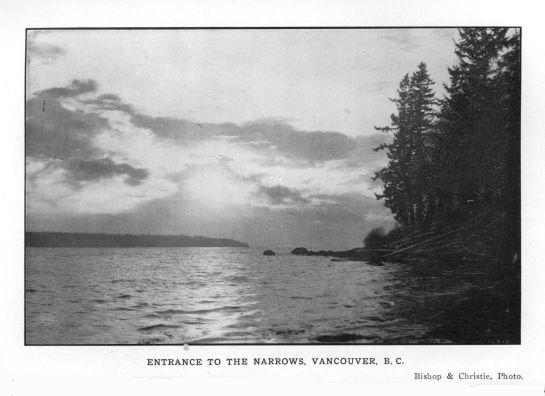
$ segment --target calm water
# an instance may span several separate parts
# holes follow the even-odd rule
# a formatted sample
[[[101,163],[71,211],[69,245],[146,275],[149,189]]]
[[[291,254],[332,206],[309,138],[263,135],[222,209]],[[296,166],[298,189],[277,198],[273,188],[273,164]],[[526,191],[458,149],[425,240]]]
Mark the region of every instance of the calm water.
[[[497,332],[493,324],[499,321],[498,328],[508,328],[503,317],[494,314],[499,308],[481,295],[488,290],[497,297],[497,278],[482,270],[451,268],[440,265],[418,269],[392,263],[380,267],[352,261],[333,261],[329,258],[294,256],[283,252],[273,257],[261,256],[262,250],[242,248],[28,248],[26,276],[26,340],[28,344],[99,343],[257,343],[360,342],[367,343],[460,342],[458,329],[464,329],[464,337],[481,342],[510,341],[514,334],[489,334],[484,338],[480,331]],[[475,297],[490,305],[484,310],[485,322],[468,327],[467,321],[483,321],[481,311],[474,311]]]

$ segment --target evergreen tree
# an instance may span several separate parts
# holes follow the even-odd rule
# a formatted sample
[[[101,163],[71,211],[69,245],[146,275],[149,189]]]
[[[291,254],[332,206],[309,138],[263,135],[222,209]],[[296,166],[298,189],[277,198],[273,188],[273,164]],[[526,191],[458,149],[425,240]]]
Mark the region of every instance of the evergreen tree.
[[[459,64],[449,69],[450,85],[446,86],[447,96],[441,105],[438,140],[436,157],[440,162],[438,167],[440,174],[438,178],[440,194],[440,203],[444,215],[466,213],[481,202],[493,202],[501,196],[502,190],[501,182],[505,163],[506,141],[503,137],[504,115],[500,92],[501,88],[501,56],[507,45],[507,28],[470,28],[459,30],[460,38],[456,45],[455,52],[459,59]]]
[[[396,104],[397,114],[391,114],[391,125],[387,127],[375,128],[385,132],[393,132],[393,143],[380,145],[375,150],[387,149],[388,166],[375,173],[374,179],[380,178],[384,184],[383,195],[377,195],[377,199],[384,199],[386,206],[390,208],[399,222],[403,224],[419,224],[429,218],[432,195],[429,187],[430,162],[435,113],[434,109],[435,97],[432,88],[434,84],[430,77],[425,64],[422,62],[411,76],[405,75],[400,84],[397,92],[398,97],[391,100]]]
[[[383,195],[377,195],[393,213],[400,224],[428,228],[430,223],[445,220],[449,222],[455,218],[465,221],[479,214],[489,214],[489,227],[481,242],[491,253],[513,257],[516,252],[520,258],[520,242],[516,236],[520,234],[520,98],[521,81],[520,58],[520,33],[506,28],[468,28],[459,30],[459,38],[455,44],[458,64],[449,69],[450,81],[445,87],[447,93],[445,98],[437,103],[432,89],[433,83],[423,62],[412,75],[405,75],[400,84],[397,98],[393,99],[397,112],[391,116],[391,126],[375,129],[393,133],[393,142],[379,146],[375,150],[387,149],[388,165],[374,174],[374,179],[380,178],[384,184]],[[439,112],[434,110],[439,104]]]
[[[521,179],[520,157],[521,97],[521,52],[520,31],[515,31],[513,35],[508,38],[508,50],[500,63],[502,70],[501,98],[504,117],[504,134],[503,138],[506,142],[505,163],[505,171],[503,175],[503,203],[507,217],[506,227],[512,235],[520,235],[521,194],[520,187]],[[511,254],[515,252],[520,258],[520,241],[508,238],[506,246]]]

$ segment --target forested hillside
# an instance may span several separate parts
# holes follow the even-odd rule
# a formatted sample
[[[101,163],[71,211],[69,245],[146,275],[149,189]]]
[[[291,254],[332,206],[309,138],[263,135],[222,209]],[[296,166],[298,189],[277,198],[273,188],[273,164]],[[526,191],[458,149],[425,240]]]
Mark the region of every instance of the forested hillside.
[[[119,234],[79,233],[37,232],[25,232],[25,246],[30,247],[247,247],[249,246],[245,243],[230,239],[211,238],[200,236],[170,235],[141,235]]]

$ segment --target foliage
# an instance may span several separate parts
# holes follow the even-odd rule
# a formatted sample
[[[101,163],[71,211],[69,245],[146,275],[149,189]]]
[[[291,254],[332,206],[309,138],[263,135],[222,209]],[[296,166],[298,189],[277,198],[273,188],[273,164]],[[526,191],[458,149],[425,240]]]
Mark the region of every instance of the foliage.
[[[389,162],[388,166],[375,173],[375,179],[380,178],[384,184],[384,193],[376,198],[384,198],[386,206],[390,208],[399,222],[403,224],[412,224],[424,221],[430,216],[430,193],[428,180],[430,173],[431,161],[436,113],[434,107],[437,103],[432,88],[434,84],[429,75],[426,64],[422,62],[411,76],[405,75],[400,84],[397,98],[391,100],[396,104],[397,113],[391,116],[391,126],[375,129],[387,132],[394,132],[393,143],[380,145],[376,150],[386,149]]]
[[[489,207],[500,208],[509,214],[509,227],[520,228],[520,33],[506,28],[467,28],[459,30],[459,38],[454,46],[459,63],[449,69],[450,81],[445,87],[447,94],[443,100],[437,100],[433,92],[433,83],[423,62],[414,73],[405,75],[401,81],[395,99],[396,113],[391,115],[391,126],[376,129],[393,134],[392,143],[379,146],[376,150],[387,150],[388,166],[376,172],[374,179],[381,179],[384,185],[383,194],[378,196],[392,212],[400,225],[426,229],[433,222],[470,217],[478,208]]]
[[[383,228],[378,227],[371,230],[364,239],[363,242],[366,249],[379,249],[383,248],[386,243],[386,239],[387,237],[385,232]]]

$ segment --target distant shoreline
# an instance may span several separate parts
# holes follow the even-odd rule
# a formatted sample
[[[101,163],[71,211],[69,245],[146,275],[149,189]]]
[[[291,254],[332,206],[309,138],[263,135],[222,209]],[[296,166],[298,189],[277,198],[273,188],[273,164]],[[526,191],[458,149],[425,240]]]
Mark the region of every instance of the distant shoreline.
[[[81,233],[53,232],[25,232],[25,247],[250,247],[247,243],[241,242],[233,239],[221,238],[213,238],[202,236],[170,235],[132,234]]]

